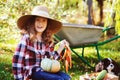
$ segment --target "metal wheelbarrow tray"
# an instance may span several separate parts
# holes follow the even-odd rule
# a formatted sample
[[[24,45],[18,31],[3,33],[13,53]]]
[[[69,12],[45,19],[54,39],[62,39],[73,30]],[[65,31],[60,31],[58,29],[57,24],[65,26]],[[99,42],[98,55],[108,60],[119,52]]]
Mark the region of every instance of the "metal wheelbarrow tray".
[[[104,32],[110,29],[111,28],[104,28],[99,26],[89,25],[75,24],[63,23],[63,26],[61,30],[55,35],[55,39],[59,41],[65,39],[70,43],[70,47],[73,52],[74,53],[85,63],[90,67],[94,68],[92,67],[94,66],[90,66],[92,65],[84,58],[84,48],[87,47],[95,47],[97,52],[97,56],[99,61],[101,60],[99,52],[98,46],[105,44],[109,42],[117,39],[120,38],[119,34],[118,36],[114,36],[114,37],[104,41],[100,42],[99,41]],[[74,49],[77,48],[82,48],[82,55],[78,54]]]
[[[101,36],[103,28],[98,26],[88,25],[73,24],[63,24],[63,26],[62,30],[58,33],[56,34],[60,37],[62,38],[60,39],[66,39],[70,44],[70,46],[74,47],[82,45],[85,45],[98,42]]]

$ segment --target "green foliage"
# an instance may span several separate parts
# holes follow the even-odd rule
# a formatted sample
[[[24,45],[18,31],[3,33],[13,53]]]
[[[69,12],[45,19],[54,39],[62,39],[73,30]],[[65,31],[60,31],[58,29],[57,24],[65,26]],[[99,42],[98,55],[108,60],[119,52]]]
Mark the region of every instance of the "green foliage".
[[[17,38],[21,37],[17,35],[19,35],[19,31],[16,24],[17,19],[21,16],[26,14],[30,14],[31,11],[34,6],[39,5],[44,5],[48,6],[48,9],[49,7],[51,17],[55,18],[56,19],[60,20],[64,22],[68,22],[69,18],[67,19],[65,18],[69,15],[70,17],[76,14],[76,12],[78,8],[79,4],[81,4],[81,0],[1,0],[0,3],[0,13],[1,11],[0,16],[0,42],[15,42],[13,41],[18,40]],[[75,19],[71,19],[71,22],[75,22]]]
[[[76,23],[85,24],[87,20],[87,18],[86,20],[88,12],[87,9],[88,9],[87,6],[86,0],[85,1],[81,0],[1,0],[0,3],[0,29],[2,33],[0,36],[0,41],[11,40],[9,39],[11,33],[11,35],[14,34],[19,34],[17,28],[16,22],[19,17],[26,14],[30,14],[31,11],[34,6],[39,5],[45,5],[49,8],[51,17],[59,20],[65,23],[65,22],[70,23]],[[119,20],[120,16],[119,13],[120,7],[119,3],[120,5],[120,0],[118,0],[114,3],[115,5],[115,9],[114,9],[116,13],[116,18],[115,16],[116,24],[116,31],[118,34],[120,33],[119,26],[120,25]],[[112,21],[111,14],[108,13],[105,21],[103,21],[107,24],[104,26],[108,26],[113,24],[114,22]],[[93,0],[93,5],[95,12],[98,8],[97,7],[96,0]],[[109,4],[111,3],[106,2],[105,4],[105,8],[111,7],[113,6]],[[9,37],[6,37],[7,34]],[[4,29],[5,28],[7,29]],[[2,39],[3,38],[5,39]]]
[[[115,20],[116,20],[115,29],[118,35],[119,33],[120,35],[120,0],[117,0],[116,2],[115,9],[116,13]]]

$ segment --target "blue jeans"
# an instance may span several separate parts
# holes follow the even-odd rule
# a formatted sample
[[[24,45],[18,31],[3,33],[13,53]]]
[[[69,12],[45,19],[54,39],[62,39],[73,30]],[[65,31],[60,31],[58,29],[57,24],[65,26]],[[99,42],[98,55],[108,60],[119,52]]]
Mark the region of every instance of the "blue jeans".
[[[56,73],[52,73],[46,72],[39,70],[38,72],[34,72],[32,76],[32,80],[71,80],[70,76],[69,75],[65,73],[60,71],[61,72]]]

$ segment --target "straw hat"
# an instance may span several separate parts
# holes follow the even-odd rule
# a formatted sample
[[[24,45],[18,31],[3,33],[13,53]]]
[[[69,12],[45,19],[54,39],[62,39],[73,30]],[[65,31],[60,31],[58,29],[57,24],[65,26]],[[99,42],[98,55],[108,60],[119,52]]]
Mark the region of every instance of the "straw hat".
[[[36,6],[33,10],[31,14],[29,15],[25,15],[20,17],[17,21],[17,25],[19,29],[25,29],[26,25],[26,24],[29,20],[30,18],[34,16],[38,16],[43,17],[49,19],[49,22],[47,22],[51,25],[49,29],[50,30],[54,33],[58,32],[61,28],[62,27],[62,23],[61,22],[54,19],[50,18],[48,10],[48,8],[44,6]]]

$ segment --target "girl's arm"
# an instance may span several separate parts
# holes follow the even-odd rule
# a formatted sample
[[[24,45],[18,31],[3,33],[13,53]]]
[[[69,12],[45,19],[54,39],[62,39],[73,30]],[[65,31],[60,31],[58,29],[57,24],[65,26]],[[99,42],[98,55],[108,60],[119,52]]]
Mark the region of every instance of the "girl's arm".
[[[12,67],[13,71],[12,69],[14,76],[15,80],[23,80],[24,78],[24,74],[23,76],[24,72],[24,68],[23,70],[24,65],[24,61],[25,59],[24,55],[26,51],[26,47],[27,49],[26,44],[26,40],[24,36],[18,45],[15,52],[13,58]]]

